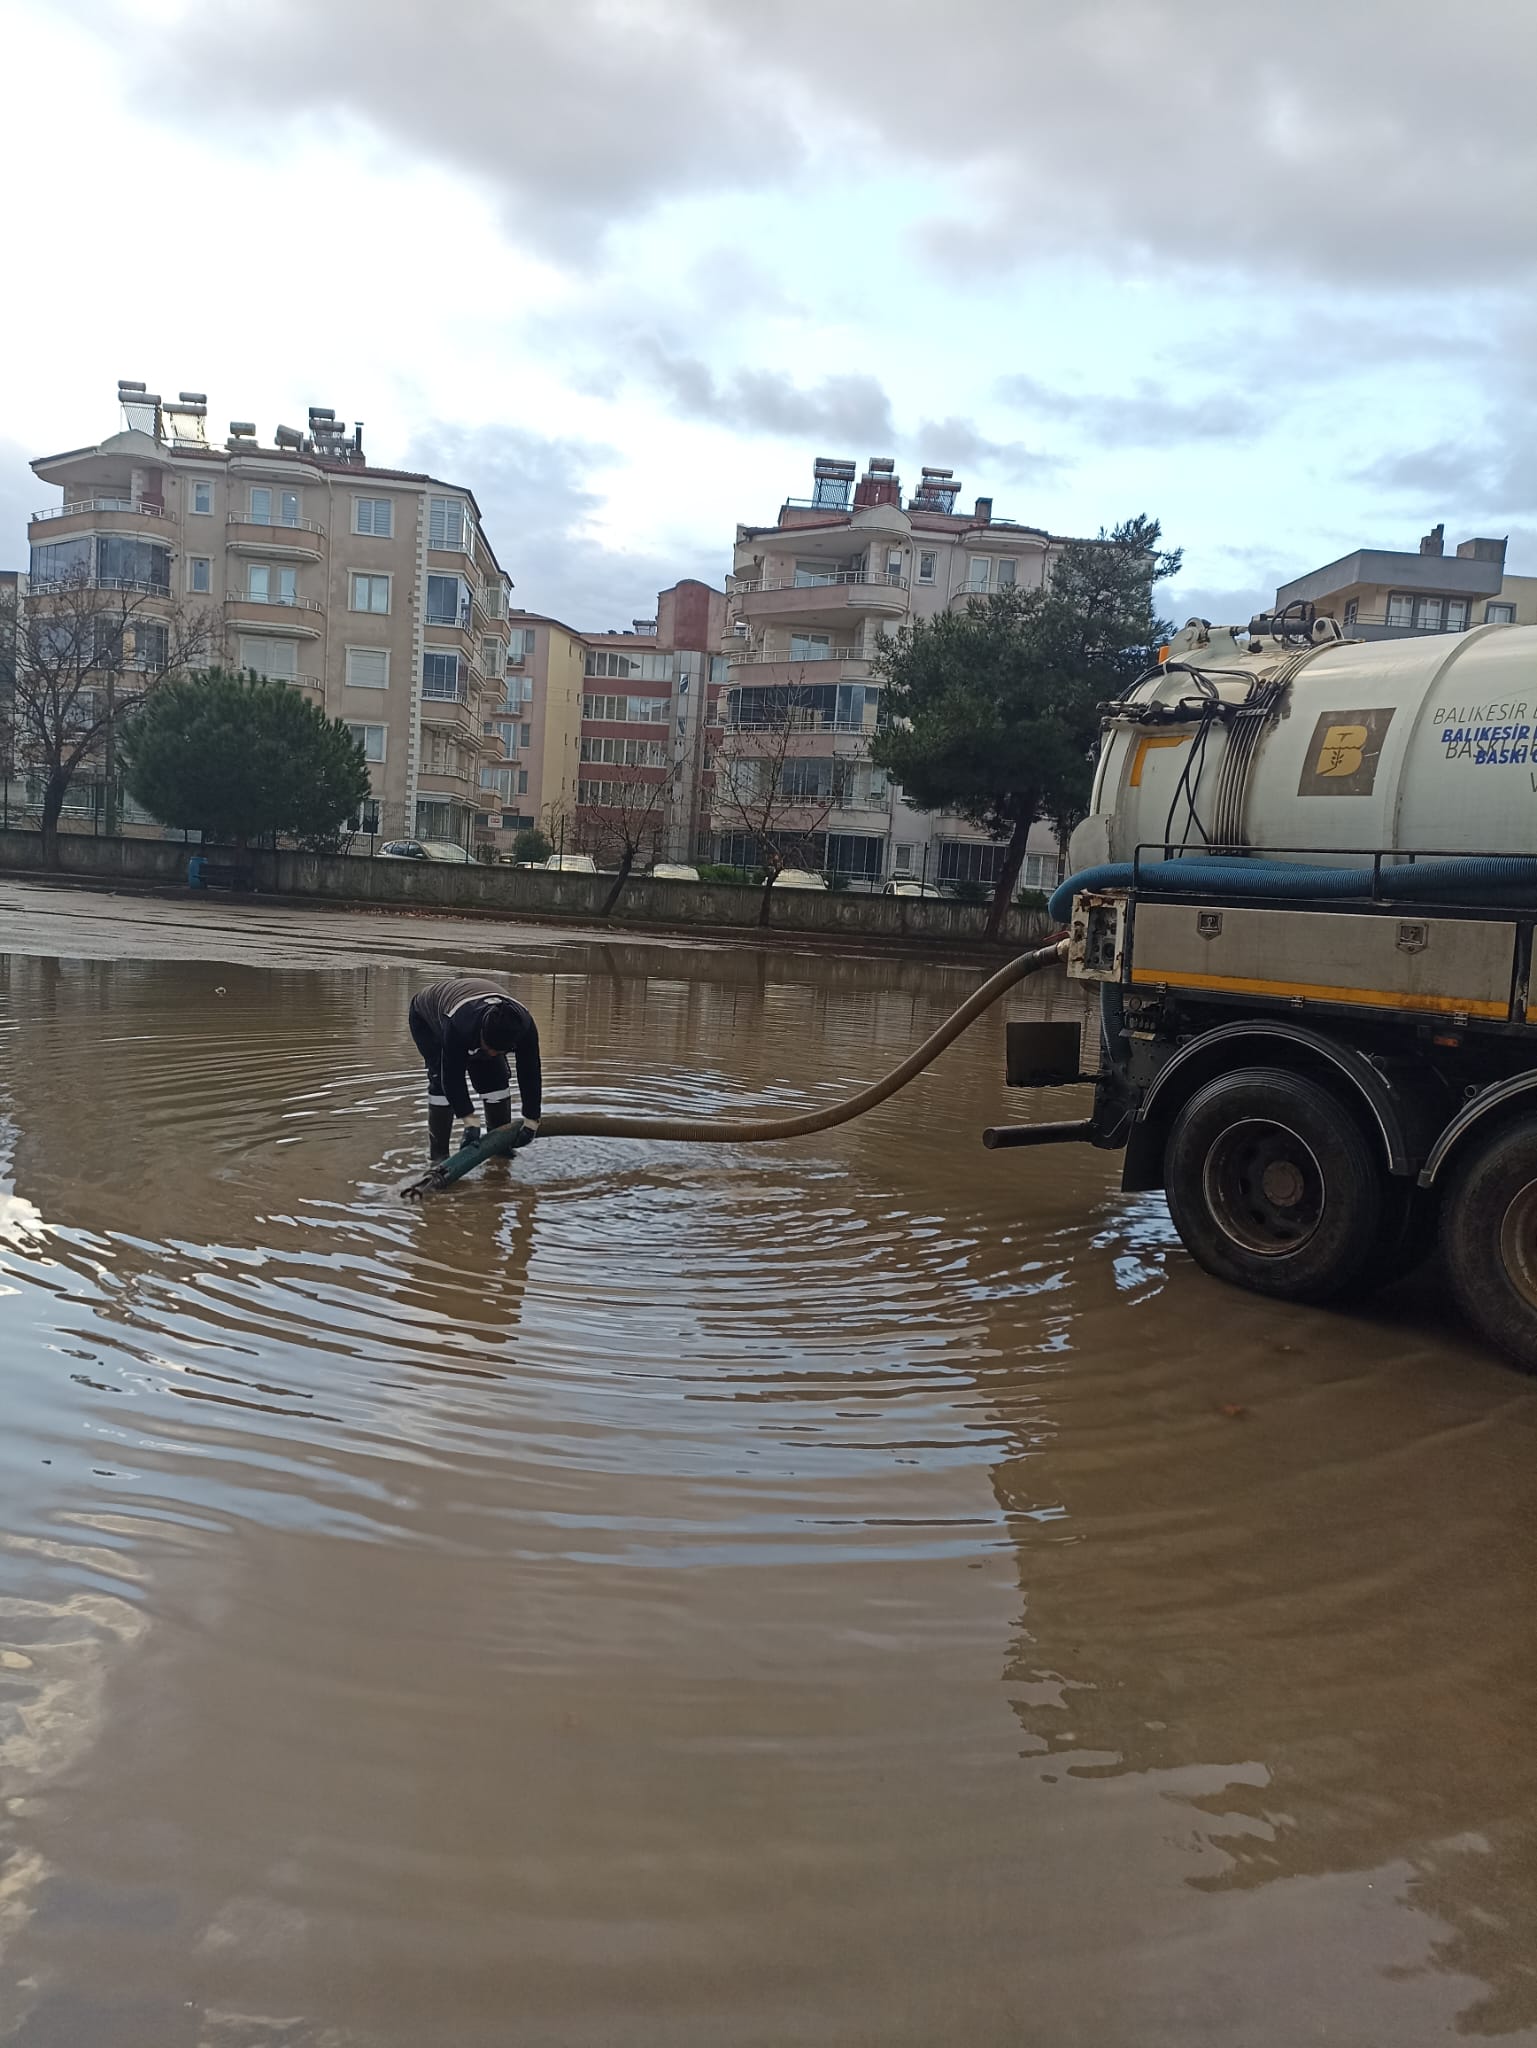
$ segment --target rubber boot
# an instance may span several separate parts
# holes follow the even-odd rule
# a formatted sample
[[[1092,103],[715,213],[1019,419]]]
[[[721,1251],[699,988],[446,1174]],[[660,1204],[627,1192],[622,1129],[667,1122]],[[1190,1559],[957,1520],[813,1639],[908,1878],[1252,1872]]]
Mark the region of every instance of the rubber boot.
[[[485,1121],[487,1132],[506,1127],[511,1124],[513,1113],[510,1101],[485,1104]]]
[[[445,1105],[429,1105],[428,1112],[430,1158],[434,1161],[444,1160],[449,1156],[454,1119],[452,1109]]]

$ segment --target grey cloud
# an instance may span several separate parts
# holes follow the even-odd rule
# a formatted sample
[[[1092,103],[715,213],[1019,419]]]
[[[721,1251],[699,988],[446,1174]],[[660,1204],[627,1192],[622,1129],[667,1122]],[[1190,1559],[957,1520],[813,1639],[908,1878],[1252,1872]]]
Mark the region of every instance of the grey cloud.
[[[985,436],[968,420],[951,416],[941,420],[920,421],[916,436],[905,437],[909,442],[916,441],[921,461],[939,465],[969,465],[981,475],[1019,481],[1045,481],[1058,476],[1071,466],[1064,458],[1039,452],[1018,441],[996,441]]]
[[[568,438],[548,438],[516,428],[435,425],[424,429],[407,450],[405,466],[454,479],[473,490],[498,557],[515,582],[514,602],[525,609],[549,613],[580,629],[605,630],[654,614],[657,591],[684,576],[694,576],[719,586],[729,562],[729,543],[712,552],[682,542],[675,552],[620,551],[595,541],[589,525],[602,500],[588,480],[594,470],[613,460],[613,451],[597,443]]]
[[[1217,625],[1245,626],[1255,614],[1273,604],[1277,581],[1224,588],[1189,585],[1181,579],[1169,594],[1159,592],[1158,603],[1162,613],[1179,626],[1192,617],[1203,618]]]
[[[857,373],[832,374],[814,386],[799,386],[783,372],[745,368],[720,377],[698,358],[673,352],[666,344],[653,338],[638,343],[630,358],[682,416],[716,423],[740,432],[886,445],[896,436],[888,397],[876,377]]]
[[[1395,498],[1411,498],[1435,509],[1430,516],[1460,527],[1503,530],[1501,525],[1537,517],[1537,428],[1527,415],[1500,421],[1456,441],[1442,441],[1388,455],[1355,471],[1355,480]]]
[[[557,254],[583,250],[605,229],[676,195],[786,186],[808,170],[958,174],[966,193],[916,229],[933,260],[989,282],[1040,250],[1166,271],[1182,265],[1283,291],[1288,277],[1421,291],[1428,275],[1465,288],[1531,278],[1537,254],[1529,226],[1537,193],[1537,46],[1529,0],[1483,0],[1476,88],[1458,89],[1431,53],[1446,48],[1447,16],[1438,0],[1399,0],[1395,7],[1292,0],[1280,38],[1272,11],[1221,0],[1087,0],[1068,8],[1049,0],[887,1],[877,34],[864,10],[835,6],[775,24],[737,0],[678,0],[633,7],[602,0],[484,0],[449,17],[414,0],[272,0],[255,35],[247,12],[215,0],[179,19],[174,35],[145,36],[121,0],[59,0],[123,52],[142,51],[140,81],[158,105],[221,128],[252,117],[268,137],[283,114],[329,125],[356,118],[405,152],[461,168],[498,193],[515,228]]]
[[[1193,442],[1244,438],[1262,424],[1264,418],[1256,402],[1229,392],[1191,401],[1174,399],[1157,386],[1143,380],[1126,394],[1085,395],[1049,386],[1023,373],[1000,378],[996,390],[1001,399],[1040,418],[1069,424],[1086,439],[1107,447],[1165,447]]]

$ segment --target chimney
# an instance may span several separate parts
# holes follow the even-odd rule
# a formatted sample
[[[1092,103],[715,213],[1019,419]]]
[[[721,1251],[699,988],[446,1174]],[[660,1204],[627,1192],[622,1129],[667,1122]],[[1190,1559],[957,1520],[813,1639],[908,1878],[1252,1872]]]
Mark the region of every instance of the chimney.
[[[1444,524],[1438,523],[1428,534],[1421,538],[1419,545],[1420,556],[1437,557],[1444,555]]]
[[[1473,538],[1459,544],[1456,551],[1458,558],[1497,564],[1503,568],[1509,537],[1504,539],[1484,538]]]
[[[976,524],[987,524],[991,522],[993,510],[993,498],[980,496],[976,499],[974,516]]]

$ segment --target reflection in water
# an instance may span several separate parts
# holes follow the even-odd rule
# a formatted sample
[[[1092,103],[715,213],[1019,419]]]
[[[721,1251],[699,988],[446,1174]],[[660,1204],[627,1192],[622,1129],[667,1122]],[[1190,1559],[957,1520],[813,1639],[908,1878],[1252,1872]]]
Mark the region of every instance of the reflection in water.
[[[1365,1320],[1281,1310],[1209,1284],[1174,1247],[1161,1201],[1115,1193],[1115,1162],[1087,1151],[984,1156],[976,1133],[1023,1107],[1001,1090],[1002,1020],[987,1019],[920,1084],[869,1119],[807,1144],[753,1149],[552,1141],[416,1210],[393,1193],[419,1161],[419,1080],[401,1019],[413,976],[393,962],[337,970],[0,957],[0,1342],[7,1392],[0,1555],[0,2040],[81,2048],[417,2048],[420,2043],[1247,2043],[1537,2040],[1532,1841],[1532,1398],[1441,1319],[1434,1286]],[[753,948],[548,945],[505,963],[548,1048],[552,1101],[702,1111],[837,1093],[897,1059],[975,982],[969,971]]]

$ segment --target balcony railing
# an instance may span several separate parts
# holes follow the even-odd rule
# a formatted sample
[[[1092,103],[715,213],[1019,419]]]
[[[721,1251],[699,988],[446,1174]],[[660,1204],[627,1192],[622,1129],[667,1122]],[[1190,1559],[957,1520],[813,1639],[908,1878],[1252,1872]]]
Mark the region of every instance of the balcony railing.
[[[759,648],[728,656],[728,666],[763,664],[786,666],[819,663],[825,661],[840,662],[867,661],[871,658],[852,645],[799,653],[773,648]]]
[[[88,576],[82,578],[70,576],[32,579],[29,584],[29,595],[44,595],[83,589],[149,595],[168,599],[172,588],[167,580]]]
[[[300,519],[285,520],[269,518],[263,519],[247,512],[232,512],[227,515],[226,526],[242,525],[268,529],[280,534],[284,532],[300,532],[312,534],[323,538],[327,532],[325,526],[312,520]]]
[[[741,733],[757,733],[772,737],[786,730],[801,732],[831,732],[851,734],[874,734],[877,722],[842,718],[810,708],[798,707],[792,711],[760,720],[733,719],[728,715],[724,722],[725,730]]]
[[[44,508],[30,515],[32,523],[39,523],[72,514],[95,511],[129,512],[155,519],[164,519],[169,516],[164,506],[114,497],[96,497]]]
[[[810,590],[848,585],[865,585],[904,589],[908,588],[908,579],[904,574],[861,570],[840,570],[821,576],[780,578],[766,575],[755,578],[731,578],[731,588],[735,593],[772,592],[796,589]]]
[[[266,605],[276,608],[299,610],[321,614],[325,608],[317,601],[297,594],[260,593],[250,590],[227,589],[226,602]]]

